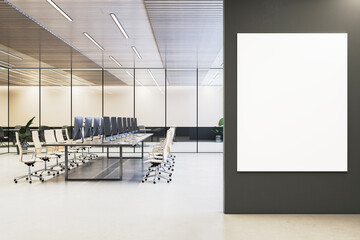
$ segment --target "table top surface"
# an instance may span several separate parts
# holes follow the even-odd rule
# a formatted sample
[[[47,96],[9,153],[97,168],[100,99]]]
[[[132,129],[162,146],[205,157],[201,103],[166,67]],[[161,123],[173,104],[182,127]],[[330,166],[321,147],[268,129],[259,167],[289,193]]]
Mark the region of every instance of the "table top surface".
[[[117,138],[113,140],[106,140],[106,141],[99,138],[94,138],[93,140],[89,139],[89,140],[85,139],[83,143],[81,140],[77,141],[67,141],[63,142],[47,143],[43,144],[43,146],[92,146],[105,146],[109,147],[114,146],[120,147],[118,146],[134,146],[152,136],[153,134],[150,133],[146,134],[140,134],[136,133],[129,136]]]
[[[139,129],[140,132],[156,132],[161,130],[164,128],[148,128],[144,129]]]

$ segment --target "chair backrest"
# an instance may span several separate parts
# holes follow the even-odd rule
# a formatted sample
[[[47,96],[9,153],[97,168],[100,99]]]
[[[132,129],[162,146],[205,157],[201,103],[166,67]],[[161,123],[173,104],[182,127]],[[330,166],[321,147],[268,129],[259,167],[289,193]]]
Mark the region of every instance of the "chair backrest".
[[[165,142],[165,145],[163,151],[163,159],[165,160],[170,154],[170,147],[172,135],[171,137],[171,131],[168,130]]]
[[[20,143],[19,137],[19,133],[17,132],[15,132],[16,144],[19,150],[19,161],[22,162],[23,162],[23,151],[22,147]]]
[[[0,127],[0,138],[4,138],[5,136],[4,131],[2,127]]]
[[[48,143],[56,143],[55,134],[54,136],[54,131],[53,129],[51,130],[45,130],[44,133],[45,142]]]
[[[32,131],[32,139],[36,150],[37,149],[42,147],[39,137],[39,135],[38,131]]]
[[[69,136],[68,128],[65,128],[65,135],[67,140],[71,140]]]
[[[57,142],[65,142],[63,135],[63,129],[56,129],[55,132]]]
[[[176,128],[175,127],[171,127],[173,128],[170,128],[172,132],[171,143],[171,147],[173,144],[173,143],[175,136],[175,132]]]

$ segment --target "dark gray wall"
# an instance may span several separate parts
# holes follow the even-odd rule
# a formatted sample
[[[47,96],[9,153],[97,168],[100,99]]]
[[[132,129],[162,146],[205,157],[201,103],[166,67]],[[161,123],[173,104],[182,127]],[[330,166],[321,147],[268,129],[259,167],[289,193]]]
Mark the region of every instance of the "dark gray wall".
[[[225,213],[360,213],[360,1],[352,0],[225,0],[224,20],[225,38],[224,43],[225,65],[225,127],[224,176],[224,209]],[[348,131],[348,173],[237,173],[236,168],[236,121],[236,83],[237,65],[236,52],[236,33],[293,33],[348,33]]]

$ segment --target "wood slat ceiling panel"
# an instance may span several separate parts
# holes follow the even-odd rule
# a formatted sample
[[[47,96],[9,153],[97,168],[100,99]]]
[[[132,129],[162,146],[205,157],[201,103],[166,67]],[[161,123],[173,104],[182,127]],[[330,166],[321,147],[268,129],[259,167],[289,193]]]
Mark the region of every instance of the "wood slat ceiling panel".
[[[98,65],[65,43],[60,39],[26,16],[5,2],[0,0],[0,50],[6,51],[24,59],[22,60],[16,59],[0,52],[0,61],[5,62],[11,64],[12,68],[39,68],[40,65],[43,68],[52,68],[67,69],[71,68],[71,59],[73,68],[96,69],[100,68]],[[24,85],[34,85],[38,84],[38,70],[34,71],[26,70],[18,70],[19,73],[12,71],[10,79],[12,85]],[[90,85],[101,85],[101,75],[93,74],[92,71],[79,71],[79,76],[74,75],[74,79],[79,77],[79,82],[74,81],[74,84],[84,85],[87,83]],[[55,74],[48,79],[49,81],[42,81],[42,85],[46,85],[69,84],[62,80],[61,76]],[[106,72],[107,78],[118,85],[125,84],[110,73]],[[5,76],[1,70],[0,85],[4,85],[4,78]],[[65,69],[64,73],[69,75],[69,71]],[[42,77],[46,80],[46,76]],[[3,66],[1,62],[0,65]]]

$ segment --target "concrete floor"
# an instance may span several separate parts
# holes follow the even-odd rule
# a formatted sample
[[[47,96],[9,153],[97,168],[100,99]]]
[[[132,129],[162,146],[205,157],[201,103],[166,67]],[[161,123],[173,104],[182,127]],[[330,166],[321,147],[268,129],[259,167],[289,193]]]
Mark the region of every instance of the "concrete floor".
[[[63,175],[53,178],[48,176],[45,183],[34,181],[33,185],[22,181],[17,184],[13,184],[13,178],[26,172],[26,168],[18,160],[16,155],[0,155],[0,240],[35,239],[39,240],[76,239],[96,240],[119,239],[170,239],[174,240],[179,239],[244,239],[248,240],[255,239],[292,239],[324,239],[328,240],[335,239],[347,240],[352,239],[360,239],[360,215],[223,215],[222,210],[223,205],[222,166],[222,154],[216,153],[202,153],[198,154],[184,153],[178,153],[172,182],[168,184],[164,181],[155,185],[151,183],[140,183],[141,174],[134,172],[139,170],[134,163],[128,162],[124,165],[126,178],[122,181],[76,182],[63,182]]]

